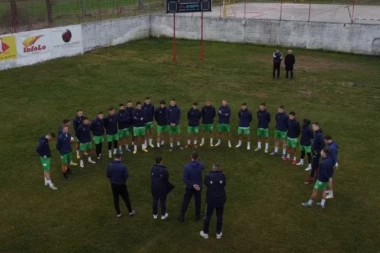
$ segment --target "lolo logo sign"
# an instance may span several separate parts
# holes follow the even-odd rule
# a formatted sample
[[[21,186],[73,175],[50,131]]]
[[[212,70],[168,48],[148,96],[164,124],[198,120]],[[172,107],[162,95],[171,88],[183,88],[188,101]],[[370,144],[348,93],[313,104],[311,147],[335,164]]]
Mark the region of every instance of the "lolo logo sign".
[[[0,37],[0,61],[4,61],[17,58],[16,41],[15,36],[3,36],[5,37]]]
[[[27,56],[37,54],[41,54],[46,53],[50,51],[50,38],[49,33],[45,32],[40,32],[42,33],[36,34],[18,35],[17,42],[18,48],[18,52],[20,56]]]

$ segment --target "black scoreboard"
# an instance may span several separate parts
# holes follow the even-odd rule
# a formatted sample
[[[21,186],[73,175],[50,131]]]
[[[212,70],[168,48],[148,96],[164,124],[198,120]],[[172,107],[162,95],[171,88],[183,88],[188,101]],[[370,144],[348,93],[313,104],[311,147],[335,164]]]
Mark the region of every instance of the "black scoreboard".
[[[210,12],[211,10],[211,0],[167,0],[167,8],[166,12],[169,13],[177,13],[196,12]]]

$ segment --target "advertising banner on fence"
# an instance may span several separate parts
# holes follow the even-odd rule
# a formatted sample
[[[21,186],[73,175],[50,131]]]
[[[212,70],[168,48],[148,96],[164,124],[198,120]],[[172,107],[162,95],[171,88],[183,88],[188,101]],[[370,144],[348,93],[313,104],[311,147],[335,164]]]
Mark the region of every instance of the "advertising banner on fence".
[[[36,30],[38,31],[25,32],[17,34],[17,49],[19,57],[27,57],[39,55],[49,53],[51,49],[51,45],[50,32],[49,30]]]
[[[75,26],[60,27],[51,29],[52,54],[52,58],[62,57],[75,55],[83,53],[83,45],[82,40],[81,25],[73,25]]]
[[[18,58],[17,57],[16,39],[15,36],[0,36],[0,61],[4,61],[14,59]]]

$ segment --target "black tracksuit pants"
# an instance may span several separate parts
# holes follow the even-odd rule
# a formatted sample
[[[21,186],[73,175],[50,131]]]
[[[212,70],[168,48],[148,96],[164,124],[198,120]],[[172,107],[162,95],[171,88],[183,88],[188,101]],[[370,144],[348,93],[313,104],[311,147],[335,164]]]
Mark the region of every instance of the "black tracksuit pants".
[[[285,67],[286,73],[286,78],[288,78],[289,77],[289,73],[290,71],[290,78],[293,79],[294,77],[293,70],[293,66],[287,66]]]
[[[126,184],[111,184],[112,191],[114,200],[114,206],[117,214],[120,214],[119,197],[120,196],[124,201],[127,208],[130,214],[133,211],[130,200],[128,190]]]
[[[186,187],[182,206],[180,215],[183,217],[185,216],[188,206],[193,195],[194,195],[195,207],[195,214],[197,219],[201,217],[200,213],[201,205],[201,189],[200,191],[196,191],[194,188],[190,188]]]
[[[316,175],[317,169],[319,168],[320,158],[320,154],[318,151],[318,154],[313,156],[312,164],[312,168],[311,172],[310,177],[315,177]]]
[[[223,216],[224,209],[224,205],[216,205],[208,203],[207,202],[206,210],[206,214],[204,220],[204,225],[203,232],[208,235],[210,222],[214,209],[216,210],[217,223],[216,228],[216,233],[219,234],[222,232]]]
[[[153,215],[157,215],[158,213],[158,201],[160,201],[161,211],[161,215],[165,215],[166,213],[166,205],[167,195],[160,195],[162,196],[153,195],[153,203],[152,207],[153,211]]]
[[[273,66],[273,78],[275,78],[276,76],[276,72],[277,70],[277,78],[279,78],[280,74],[281,63],[274,63]]]

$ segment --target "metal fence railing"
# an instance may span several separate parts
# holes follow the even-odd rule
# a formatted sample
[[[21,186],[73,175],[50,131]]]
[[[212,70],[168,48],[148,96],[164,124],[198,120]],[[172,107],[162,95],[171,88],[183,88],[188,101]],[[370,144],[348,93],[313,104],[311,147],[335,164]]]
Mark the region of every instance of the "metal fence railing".
[[[165,0],[0,0],[0,34],[11,33],[74,24],[89,22],[93,21],[155,13],[165,13]],[[213,0],[213,12],[205,15],[227,18],[262,19],[328,22],[357,23],[371,23],[380,24],[380,0]]]

